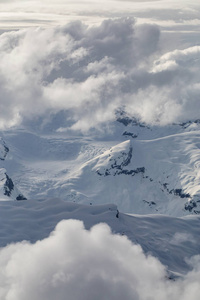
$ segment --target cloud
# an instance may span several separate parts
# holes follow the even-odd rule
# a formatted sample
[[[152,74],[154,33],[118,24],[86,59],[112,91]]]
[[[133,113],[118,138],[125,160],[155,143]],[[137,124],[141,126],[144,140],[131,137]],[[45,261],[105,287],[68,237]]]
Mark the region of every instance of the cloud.
[[[1,28],[14,29],[24,28],[32,26],[48,26],[65,24],[66,21],[79,20],[85,21],[90,24],[100,24],[101,21],[107,18],[114,18],[126,16],[133,16],[137,18],[139,22],[144,23],[148,22],[157,24],[168,30],[174,30],[178,32],[183,31],[196,31],[196,40],[198,40],[197,34],[199,30],[198,25],[199,15],[199,1],[197,0],[190,1],[186,0],[179,0],[173,1],[173,4],[165,0],[157,0],[153,1],[147,0],[102,0],[101,2],[96,0],[80,0],[76,1],[68,0],[69,1],[63,0],[57,1],[53,0],[49,1],[45,0],[41,1],[36,0],[30,2],[22,0],[21,1],[11,0],[7,1],[4,0],[0,1],[1,9],[1,21],[0,19]]]
[[[187,67],[185,68],[191,67],[195,68],[196,63],[198,63],[199,59],[200,50],[200,46],[195,46],[182,50],[175,50],[171,52],[165,54],[159,58],[160,59],[154,62],[155,66],[153,70],[153,72],[160,72],[164,70],[171,69],[171,64],[175,69],[175,66],[178,67],[182,68]],[[196,66],[197,67],[197,71],[198,71],[198,67]]]
[[[125,106],[129,113],[147,123],[161,125],[174,122],[197,118],[197,108],[199,104],[199,86],[198,82],[199,74],[199,46],[181,50],[176,50],[160,55],[160,30],[156,25],[144,24],[138,26],[133,18],[121,18],[112,20],[106,20],[97,26],[90,27],[79,21],[73,22],[63,26],[52,28],[37,28],[5,33],[0,36],[0,62],[1,66],[0,75],[0,114],[1,120],[0,125],[1,129],[8,128],[12,126],[34,121],[39,118],[45,118],[63,111],[71,118],[67,121],[64,127],[70,127],[74,130],[86,131],[92,128],[101,128],[102,124],[114,120],[116,109],[121,106]]]
[[[177,245],[178,245],[185,242],[189,243],[188,242],[188,241],[195,244],[196,242],[194,238],[191,234],[186,233],[176,232],[172,238],[170,242],[171,243]]]
[[[27,242],[22,242],[6,246],[0,250],[0,295],[2,299],[9,300],[41,299],[46,300],[57,299],[62,300],[67,298],[71,300],[82,299],[110,299],[121,300],[122,298],[126,300],[135,299],[141,300],[152,299],[188,299],[189,294],[191,300],[195,300],[199,299],[199,286],[200,260],[199,256],[193,257],[189,262],[194,269],[190,272],[182,279],[178,279],[174,282],[167,279],[167,274],[164,266],[155,258],[150,255],[146,256],[139,245],[132,244],[125,236],[113,235],[106,224],[99,224],[92,227],[90,231],[85,230],[82,222],[74,220],[62,220],[56,227],[49,237],[34,244]]]

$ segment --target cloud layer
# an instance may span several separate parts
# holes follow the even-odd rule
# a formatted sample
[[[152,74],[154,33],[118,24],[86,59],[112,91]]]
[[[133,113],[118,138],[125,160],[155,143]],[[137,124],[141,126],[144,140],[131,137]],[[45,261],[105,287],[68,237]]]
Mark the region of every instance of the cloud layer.
[[[57,1],[53,0],[49,1],[45,0],[41,1],[36,0],[31,2],[29,2],[22,0],[8,0],[10,1],[0,0],[1,12],[1,17],[0,22],[1,28],[20,28],[32,26],[48,26],[61,24],[65,24],[66,20],[83,20],[91,24],[98,24],[106,18],[115,18],[121,16],[134,16],[138,18],[140,23],[151,22],[155,22],[168,29],[185,30],[193,30],[198,32],[200,23],[199,16],[199,1],[195,0],[191,1],[187,0],[176,0],[172,1],[162,0],[128,0],[103,0],[100,2],[96,0],[79,0],[75,1],[69,0],[63,0]]]
[[[102,299],[129,300],[134,299],[138,300],[159,299],[185,300],[189,298],[193,300],[199,299],[199,290],[200,260],[198,256],[193,258],[190,263],[196,267],[182,279],[178,279],[174,282],[167,279],[167,275],[164,267],[157,259],[150,256],[145,256],[140,246],[132,244],[125,236],[113,235],[106,224],[99,224],[95,226],[89,231],[85,230],[82,221],[68,220],[59,223],[49,237],[34,244],[23,242],[9,245],[0,250],[0,293],[1,299],[10,300],[41,299],[45,300],[58,299],[82,300]]]
[[[200,47],[196,46],[181,50],[177,50],[167,53],[160,52],[160,31],[157,26],[148,24],[136,25],[133,18],[121,18],[114,20],[105,20],[101,25],[94,27],[89,27],[81,22],[74,22],[62,27],[44,29],[40,28],[23,30],[16,32],[8,32],[0,35],[0,62],[1,66],[0,75],[0,129],[7,128],[35,118],[39,116],[43,118],[47,115],[55,114],[61,111],[67,111],[71,128],[86,131],[91,128],[98,128],[102,123],[113,120],[115,111],[119,106],[125,106],[129,113],[150,124],[164,124],[198,118],[197,109],[199,105],[199,58]]]

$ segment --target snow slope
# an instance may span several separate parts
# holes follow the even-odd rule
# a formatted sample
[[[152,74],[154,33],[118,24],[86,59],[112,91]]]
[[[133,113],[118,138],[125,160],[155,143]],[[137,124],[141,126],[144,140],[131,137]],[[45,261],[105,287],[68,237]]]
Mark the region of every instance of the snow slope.
[[[30,199],[36,199],[54,197],[78,203],[92,204],[115,203],[122,212],[145,214],[153,213],[181,216],[189,214],[199,214],[200,210],[200,150],[200,121],[196,121],[162,127],[149,127],[122,112],[116,115],[116,121],[111,124],[109,131],[99,135],[95,132],[87,136],[76,134],[69,131],[50,130],[50,124],[47,131],[28,130],[26,129],[5,131],[2,135],[10,150],[5,160],[1,160],[1,167],[5,169],[23,195]]]
[[[38,291],[31,277],[49,281],[51,262],[58,267],[58,274],[53,271],[52,276],[57,276],[64,287],[64,292],[67,286],[63,278],[70,270],[63,271],[59,266],[65,266],[69,248],[73,251],[75,264],[70,274],[80,274],[76,261],[85,262],[85,252],[88,256],[88,264],[82,269],[89,268],[94,273],[90,258],[98,265],[102,263],[102,256],[96,256],[97,247],[101,247],[101,253],[105,253],[106,266],[114,260],[114,267],[120,256],[120,271],[124,264],[135,274],[137,270],[159,274],[159,282],[163,282],[173,293],[178,288],[177,296],[173,296],[172,299],[179,299],[180,291],[184,290],[178,285],[185,287],[187,300],[187,290],[191,288],[191,281],[198,285],[200,264],[199,254],[200,244],[199,235],[200,231],[199,200],[199,147],[200,143],[199,136],[200,130],[198,121],[164,127],[149,127],[123,114],[112,123],[108,132],[101,134],[96,133],[84,136],[78,133],[47,130],[42,132],[25,128],[6,131],[2,133],[1,159],[0,163],[1,171],[0,192],[1,200],[21,200],[27,198],[27,201],[0,201],[0,263],[2,263],[0,275],[3,289],[8,281],[15,287],[33,287],[33,291]],[[113,234],[109,250],[113,255],[107,256],[106,249],[108,234],[103,224],[86,233],[80,222],[76,223],[71,219],[82,220],[87,231],[100,222],[109,225]],[[38,276],[42,267],[26,269],[17,267],[13,276],[12,265],[19,266],[25,258],[34,264],[41,260],[46,275]],[[137,266],[131,264],[127,253],[129,246],[134,248],[133,260],[142,255]],[[95,242],[95,248],[84,239],[85,234],[91,234]],[[125,235],[133,244],[126,244],[126,250],[122,247],[126,239]],[[31,278],[29,283],[21,283],[21,278]],[[143,290],[144,273],[139,281]],[[53,281],[50,290],[57,291]],[[151,276],[147,274],[147,280],[151,286]],[[69,239],[65,239],[65,230],[67,230]],[[132,288],[132,279],[128,275],[128,279]],[[6,285],[9,294],[12,286]],[[145,266],[141,268],[140,264],[145,262]],[[52,250],[55,257],[51,260]],[[105,274],[105,265],[101,266]],[[4,144],[10,151],[5,151]],[[157,288],[152,288],[153,295]],[[61,220],[69,220],[68,224]],[[154,279],[154,287],[158,280]],[[169,294],[164,291],[164,297]],[[113,243],[116,238],[118,243]]]
[[[156,257],[166,266],[171,276],[181,276],[190,270],[190,265],[186,262],[193,256],[199,254],[200,243],[199,232],[200,216],[191,216],[180,218],[158,215],[127,215],[119,212],[116,206],[111,204],[97,206],[89,205],[81,205],[64,201],[57,199],[51,199],[47,200],[42,200],[13,202],[9,201],[0,203],[0,236],[1,234],[0,246],[3,247],[10,243],[27,240],[33,243],[39,240],[46,238],[54,228],[58,222],[64,219],[75,219],[83,221],[87,230],[96,224],[101,223],[107,223],[111,228],[113,233],[125,235],[135,244],[140,244],[145,254],[150,254]]]

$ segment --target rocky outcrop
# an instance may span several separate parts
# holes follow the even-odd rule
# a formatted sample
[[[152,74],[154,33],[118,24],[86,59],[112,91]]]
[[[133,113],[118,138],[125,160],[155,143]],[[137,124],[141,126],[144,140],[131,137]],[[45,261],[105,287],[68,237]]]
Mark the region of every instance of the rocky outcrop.
[[[121,135],[130,137],[134,138],[137,138],[138,136],[138,135],[131,132],[126,131]]]
[[[21,193],[19,191],[15,186],[13,181],[7,174],[5,169],[1,168],[0,171],[0,198],[4,200],[8,199],[13,200],[27,200],[25,196]]]
[[[123,110],[120,110],[116,112],[116,119],[120,124],[121,122],[124,126],[133,125],[131,126],[136,126],[144,128],[148,128],[149,130],[149,127],[145,124],[141,122],[134,117],[127,116],[129,115]]]
[[[6,179],[4,185],[4,195],[5,195],[9,197],[11,196],[12,192],[14,189],[14,184],[11,178],[5,173]]]
[[[5,142],[1,137],[0,139],[0,160],[5,160],[6,157],[9,151],[9,149]]]

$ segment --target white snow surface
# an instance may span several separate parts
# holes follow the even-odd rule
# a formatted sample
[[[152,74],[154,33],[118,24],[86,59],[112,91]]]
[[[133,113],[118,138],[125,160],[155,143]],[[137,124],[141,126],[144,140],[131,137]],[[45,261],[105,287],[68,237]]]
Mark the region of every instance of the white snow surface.
[[[199,300],[200,257],[199,252],[200,247],[199,185],[199,132],[199,123],[191,122],[185,124],[151,128],[130,119],[125,126],[123,120],[114,122],[106,134],[80,135],[70,132],[47,132],[31,131],[26,128],[4,131],[1,135],[9,150],[4,160],[0,160],[0,194],[1,198],[0,205],[0,298],[8,300],[61,299],[79,300],[100,299],[130,300],[134,299],[143,300],[150,299]],[[5,184],[9,174],[14,186],[9,196],[5,194]],[[27,197],[27,201],[15,201],[19,195]]]
[[[128,216],[117,212],[116,205],[87,206],[52,199],[40,201],[9,201],[0,203],[1,241],[0,258],[0,293],[1,299],[12,300],[38,299],[49,300],[60,299],[80,300],[97,299],[130,300],[134,299],[143,300],[150,299],[199,300],[199,283],[200,267],[199,244],[199,216],[194,216],[179,218],[155,215],[143,216]],[[54,231],[55,222],[59,222]],[[104,223],[108,223],[110,227]]]
[[[0,202],[0,247],[4,247],[9,244],[19,242],[26,240],[35,243],[39,240],[46,239],[60,221],[74,219],[83,221],[85,228],[88,230],[93,226],[100,223],[105,223],[109,225],[113,233],[122,236],[127,236],[133,243],[141,246],[144,252],[158,258],[162,264],[166,266],[169,272],[172,277],[181,276],[191,269],[189,262],[190,258],[199,254],[200,243],[199,236],[199,232],[200,216],[189,216],[178,218],[160,215],[129,215],[119,212],[116,205],[112,204],[100,205],[83,205],[72,203],[57,199],[47,199],[49,200],[10,201]]]
[[[182,216],[190,214],[198,214],[200,210],[200,153],[199,149],[200,141],[200,125],[198,121],[162,127],[148,127],[121,113],[117,121],[110,124],[110,129],[105,133],[82,135],[76,134],[69,131],[64,132],[48,130],[42,133],[36,130],[32,131],[25,129],[4,131],[2,135],[10,150],[5,160],[0,161],[1,167],[5,169],[20,192],[28,199],[36,199],[53,197],[84,204],[104,204],[112,202],[117,205],[120,211],[128,213],[147,214],[163,214],[175,216]]]

